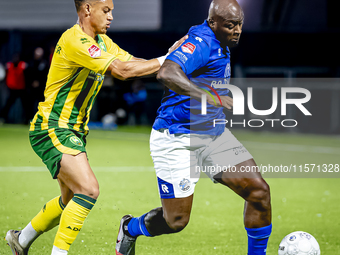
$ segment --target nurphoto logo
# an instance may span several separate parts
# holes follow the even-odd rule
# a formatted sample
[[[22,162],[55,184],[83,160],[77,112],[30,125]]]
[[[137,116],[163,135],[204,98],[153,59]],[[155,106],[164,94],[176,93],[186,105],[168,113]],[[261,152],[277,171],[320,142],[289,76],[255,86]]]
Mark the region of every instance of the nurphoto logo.
[[[247,87],[247,105],[249,112],[256,116],[267,116],[272,114],[277,111],[280,99],[281,113],[280,111],[281,116],[287,116],[287,105],[294,105],[306,116],[312,116],[312,114],[308,111],[304,105],[305,104],[310,101],[311,97],[310,91],[304,88],[294,87],[280,87],[281,97],[278,96],[279,87],[272,87],[272,104],[269,109],[263,110],[255,109],[253,101],[253,87]],[[233,107],[232,109],[233,115],[245,115],[245,97],[241,89],[234,85],[224,83],[220,80],[218,81],[212,81],[210,86],[205,84],[216,96],[221,105],[222,103],[221,97],[215,89],[228,89],[232,93],[233,99]],[[233,122],[233,120],[228,121],[227,119],[214,119],[214,127],[217,125],[226,125],[228,122],[232,128],[233,125],[241,125],[244,127],[262,127],[267,123],[274,127],[276,122],[280,123],[282,127],[295,127],[298,125],[298,121],[294,119],[267,119],[259,118],[257,119],[251,119],[247,121],[245,119],[241,122]],[[216,102],[215,98],[212,93],[205,89],[202,89],[208,93],[206,94],[202,94],[201,99],[201,115],[207,115],[207,94]],[[287,95],[293,93],[304,97],[301,98],[287,98]]]

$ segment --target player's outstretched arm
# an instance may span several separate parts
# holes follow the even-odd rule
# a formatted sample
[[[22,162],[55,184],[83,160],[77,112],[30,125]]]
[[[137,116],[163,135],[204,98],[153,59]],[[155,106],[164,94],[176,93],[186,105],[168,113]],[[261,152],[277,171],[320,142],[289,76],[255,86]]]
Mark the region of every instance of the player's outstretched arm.
[[[148,60],[140,58],[135,57],[131,57],[133,58],[129,61],[140,61],[144,62]]]
[[[107,70],[107,73],[111,74],[114,77],[121,80],[125,80],[140,77],[146,76],[152,74],[156,74],[156,73],[159,69],[161,65],[161,63],[156,59],[149,60],[145,61],[131,61],[123,62],[118,59],[115,59],[110,65]]]
[[[123,62],[118,59],[114,60],[107,69],[107,73],[118,79],[123,80],[131,79],[133,78],[149,76],[149,75],[156,74],[165,60],[166,56],[155,59],[147,60],[139,58],[133,57],[131,61]],[[174,43],[174,45],[169,49],[168,54],[177,49],[189,36],[186,35]]]
[[[157,78],[158,80],[170,89],[175,92],[182,95],[189,96],[195,98],[199,100],[202,98],[202,93],[207,95],[207,102],[212,105],[215,105],[215,102],[218,104],[215,106],[222,106],[228,109],[231,109],[233,104],[233,99],[227,96],[221,96],[222,105],[215,95],[215,101],[208,95],[204,90],[202,90],[196,85],[191,82],[178,64],[170,60],[166,60],[161,68],[158,73]]]

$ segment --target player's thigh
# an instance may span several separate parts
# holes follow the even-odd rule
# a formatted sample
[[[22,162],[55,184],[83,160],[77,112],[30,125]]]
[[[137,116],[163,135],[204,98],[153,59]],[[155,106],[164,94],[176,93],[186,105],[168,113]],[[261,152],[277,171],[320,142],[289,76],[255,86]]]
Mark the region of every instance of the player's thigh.
[[[31,145],[33,149],[47,167],[51,174],[53,179],[56,179],[59,173],[61,160],[64,154],[77,155],[83,152],[87,152],[85,148],[86,144],[85,134],[66,129],[56,128],[52,128],[54,129],[44,130],[30,131],[29,137]]]
[[[167,131],[161,132],[153,130],[150,139],[150,148],[158,183],[159,191],[161,199],[165,199],[186,198],[190,196],[194,193],[195,186],[199,179],[199,176],[193,176],[190,170],[192,165],[196,164],[195,152],[190,150],[190,139],[188,135],[177,135],[169,134]]]
[[[60,163],[60,168],[58,176],[58,179],[64,183],[73,193],[78,193],[86,195],[92,197],[96,199],[99,194],[99,185],[97,180],[88,162],[87,157],[85,152],[75,155],[63,154],[62,159]]]
[[[97,181],[90,167],[87,159],[85,146],[86,144],[86,135],[82,133],[67,129],[57,128],[46,130],[30,131],[30,140],[32,147],[37,154],[43,161],[49,170],[54,179],[58,178],[63,185],[60,185],[62,193],[66,196],[64,201],[67,201],[66,197],[72,196],[69,191],[70,190],[74,193],[80,193],[94,197],[98,196],[99,190]]]
[[[249,159],[236,165],[229,169],[214,176],[215,180],[220,183],[227,186],[240,196],[246,199],[258,199],[266,199],[269,195],[269,186],[266,182],[262,177],[260,172],[256,170],[248,170],[251,169],[257,169],[255,161],[253,159]]]
[[[225,171],[231,172],[232,174],[235,172],[241,172],[236,170],[236,168],[241,168],[241,166],[245,164],[256,165],[251,154],[248,151],[235,137],[228,129],[226,129],[221,135],[214,138],[213,140],[202,153],[202,159],[203,157],[202,165],[204,172],[211,180],[215,181],[215,176],[219,173]],[[252,174],[249,178],[253,178]]]

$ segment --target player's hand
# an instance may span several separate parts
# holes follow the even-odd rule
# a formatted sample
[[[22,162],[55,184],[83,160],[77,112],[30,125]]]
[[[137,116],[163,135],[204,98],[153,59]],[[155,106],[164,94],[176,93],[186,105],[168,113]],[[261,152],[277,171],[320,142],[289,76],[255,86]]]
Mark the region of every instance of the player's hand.
[[[222,102],[222,106],[227,109],[227,110],[232,111],[233,105],[233,99],[231,97],[227,96],[220,96]]]
[[[207,101],[208,103],[217,107],[221,107],[221,106],[225,108],[230,111],[232,111],[233,103],[233,99],[231,97],[227,96],[220,96],[221,102],[217,96],[212,96],[214,97],[214,101],[211,97],[207,97]],[[221,103],[222,101],[222,105]]]
[[[175,50],[182,45],[183,42],[187,39],[188,39],[188,35],[185,35],[185,36],[181,38],[181,39],[177,41],[169,48],[168,53],[169,54]]]

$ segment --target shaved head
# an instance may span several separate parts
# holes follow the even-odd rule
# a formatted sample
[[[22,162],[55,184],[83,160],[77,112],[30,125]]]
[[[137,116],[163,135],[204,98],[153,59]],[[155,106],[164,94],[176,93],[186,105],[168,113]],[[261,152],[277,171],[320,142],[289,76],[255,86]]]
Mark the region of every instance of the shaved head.
[[[228,19],[236,17],[243,18],[244,18],[244,16],[242,8],[241,8],[236,0],[213,0],[210,5],[209,12],[208,20],[214,18],[219,17],[223,19]]]
[[[217,40],[219,40],[222,46],[234,47],[238,44],[242,30],[243,23],[244,19],[244,14],[242,9],[236,0],[213,0],[210,6],[209,11],[208,19],[207,19],[209,26],[215,34]]]

